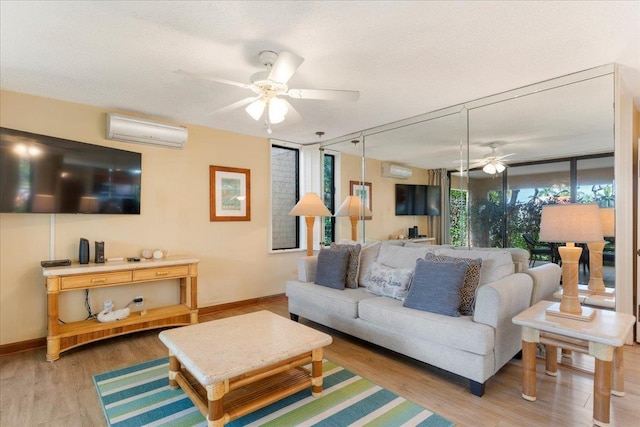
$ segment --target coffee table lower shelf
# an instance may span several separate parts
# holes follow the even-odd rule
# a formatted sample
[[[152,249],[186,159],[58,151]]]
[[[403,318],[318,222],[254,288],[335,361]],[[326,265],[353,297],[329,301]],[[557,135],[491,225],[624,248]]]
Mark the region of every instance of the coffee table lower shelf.
[[[312,386],[314,397],[322,394],[321,370],[319,380],[314,381],[313,372],[301,366],[312,363],[312,351],[307,354],[294,357],[263,369],[250,372],[221,383],[206,387],[199,383],[191,373],[183,367],[175,356],[170,356],[170,387],[175,388],[180,387],[198,408],[208,421],[209,426],[221,427],[223,425],[275,402]],[[211,397],[206,388],[210,388]],[[314,364],[319,363],[314,360]],[[320,370],[322,361],[320,360]]]

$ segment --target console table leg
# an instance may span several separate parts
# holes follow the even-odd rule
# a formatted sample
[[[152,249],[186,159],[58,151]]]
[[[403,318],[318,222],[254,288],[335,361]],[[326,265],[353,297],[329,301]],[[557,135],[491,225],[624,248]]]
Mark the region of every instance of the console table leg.
[[[594,397],[593,420],[594,424],[598,426],[608,426],[610,419],[611,380],[612,376],[612,362],[603,360],[596,358],[595,361],[594,386]]]

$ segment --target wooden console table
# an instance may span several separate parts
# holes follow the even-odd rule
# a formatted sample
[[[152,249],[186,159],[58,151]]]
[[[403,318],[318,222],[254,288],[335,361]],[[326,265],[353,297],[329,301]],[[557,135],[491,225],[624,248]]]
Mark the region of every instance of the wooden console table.
[[[46,278],[48,322],[46,361],[56,361],[62,352],[84,344],[115,336],[162,327],[194,324],[198,322],[197,297],[197,276],[199,259],[183,257],[170,257],[160,260],[147,260],[136,262],[119,261],[102,264],[73,264],[69,266],[43,268],[43,274]],[[180,304],[149,309],[139,312],[133,312],[128,318],[112,322],[102,323],[94,319],[59,324],[59,293],[64,292],[156,281],[177,278],[180,284]]]

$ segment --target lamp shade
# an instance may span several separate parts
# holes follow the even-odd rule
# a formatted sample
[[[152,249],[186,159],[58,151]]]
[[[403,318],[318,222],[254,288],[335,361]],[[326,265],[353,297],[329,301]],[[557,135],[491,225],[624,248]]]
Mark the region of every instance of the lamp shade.
[[[362,204],[360,197],[352,195],[348,196],[336,212],[334,216],[338,217],[342,216],[355,217],[371,217],[372,213],[367,206]]]
[[[310,192],[304,195],[289,213],[289,215],[296,216],[309,216],[314,217],[318,216],[323,217],[331,216],[331,213],[321,200],[318,194]]]
[[[601,223],[604,237],[615,237],[615,212],[614,208],[599,208]]]
[[[579,243],[595,242],[603,240],[603,234],[598,204],[558,204],[543,206],[542,210],[539,240],[546,242],[553,242],[562,243],[566,242]]]
[[[260,99],[256,101],[255,101],[247,106],[245,110],[255,121],[259,120],[263,113],[265,109],[266,105],[265,101],[261,99]]]

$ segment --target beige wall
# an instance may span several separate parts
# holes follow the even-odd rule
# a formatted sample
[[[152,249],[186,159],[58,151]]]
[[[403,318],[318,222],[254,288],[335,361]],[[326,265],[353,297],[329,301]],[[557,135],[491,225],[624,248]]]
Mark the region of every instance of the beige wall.
[[[189,141],[183,151],[105,140],[105,109],[3,91],[0,95],[0,126],[142,153],[142,196],[141,215],[77,215],[59,214],[54,216],[55,258],[78,259],[78,241],[81,236],[89,239],[92,248],[95,240],[105,240],[106,257],[138,255],[143,248],[167,248],[172,255],[190,255],[200,258],[198,289],[198,303],[200,307],[282,293],[286,280],[292,277],[298,253],[268,254],[269,184],[270,146],[268,140],[231,133],[189,124]],[[46,292],[39,262],[49,258],[50,214],[0,214],[0,344],[12,343],[46,336]],[[251,169],[251,222],[209,222],[209,164]],[[99,311],[104,299],[112,299],[118,308],[124,305],[137,295],[144,295],[147,308],[179,300],[174,282],[107,288],[90,292],[93,311]],[[61,298],[61,319],[66,320],[79,320],[85,317],[83,291],[66,294]]]
[[[367,159],[365,166],[366,174],[365,182],[371,183],[372,192],[372,219],[364,222],[366,240],[385,240],[400,234],[406,235],[408,227],[419,226],[419,234],[427,234],[429,217],[425,216],[395,216],[395,183],[416,184],[427,184],[427,170],[414,168],[412,178],[405,180],[381,177],[381,160]],[[340,173],[339,205],[349,194],[349,182],[361,180],[361,157],[341,154],[340,161],[341,175]],[[337,218],[338,232],[335,240],[351,238],[349,218]],[[362,238],[362,220],[358,226],[358,239]]]

